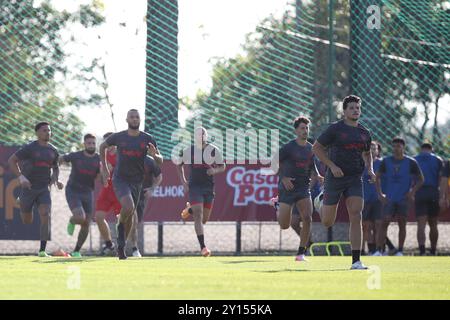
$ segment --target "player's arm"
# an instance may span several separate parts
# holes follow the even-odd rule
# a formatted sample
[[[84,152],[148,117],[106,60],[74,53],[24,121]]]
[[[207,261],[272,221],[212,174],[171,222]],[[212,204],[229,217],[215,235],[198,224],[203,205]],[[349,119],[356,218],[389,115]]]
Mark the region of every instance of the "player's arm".
[[[376,177],[376,175],[373,170],[373,160],[372,155],[369,148],[369,150],[367,151],[363,151],[362,156],[364,162],[367,169],[368,174],[370,178],[370,182],[373,183],[375,183]]]
[[[114,145],[116,136],[116,134],[113,134],[106,139],[106,140],[101,143],[99,149],[101,165],[102,182],[105,187],[107,186],[109,177],[110,176],[110,172],[106,158],[106,150],[110,145]]]
[[[64,165],[62,164],[67,165],[70,163],[71,163],[71,154],[69,153],[70,154],[66,154],[61,157],[58,158],[58,162],[59,166]]]
[[[378,197],[379,200],[384,204],[386,204],[387,200],[386,196],[387,195],[383,194],[381,186],[381,180],[382,176],[386,171],[386,165],[384,160],[383,159],[378,170],[376,173],[376,179],[375,184]]]
[[[59,165],[59,154],[57,154],[53,162],[52,169],[52,174],[50,184],[51,185],[55,184],[60,190],[64,187],[63,183],[59,181],[59,172],[60,174]]]
[[[341,169],[330,160],[327,154],[326,147],[320,143],[321,142],[316,141],[313,146],[313,152],[316,157],[330,169],[335,177],[340,177],[344,176],[344,175]]]
[[[414,185],[409,192],[408,191],[407,197],[413,200],[416,193],[423,185],[424,181],[425,181],[424,176],[418,164],[415,160],[412,160],[411,165],[411,174],[415,175],[416,180]]]
[[[448,184],[448,180],[450,173],[450,162],[447,162],[443,167],[441,172],[440,179],[439,190],[440,188],[440,199],[439,203],[441,208],[444,209],[448,208],[449,204],[448,194],[449,192]]]
[[[185,175],[184,169],[184,165],[183,158],[187,151],[188,153],[190,149],[186,149],[186,150],[180,152],[179,157],[177,160],[176,171],[177,169],[177,174],[184,188],[185,193],[187,193],[189,189],[189,188]]]
[[[20,159],[15,153],[10,156],[8,160],[8,164],[10,169],[13,173],[15,175],[19,178],[19,181],[22,188],[31,188],[31,184],[29,180],[22,174],[20,170],[19,163]]]
[[[148,155],[149,155],[153,158],[158,166],[161,166],[163,162],[163,156],[161,155],[159,150],[154,144],[150,143],[149,142]]]
[[[314,158],[311,165],[311,177],[310,175],[311,181],[311,186],[315,185],[317,182],[321,184],[319,185],[323,185],[324,178],[320,174],[315,163]]]
[[[218,149],[215,149],[215,155],[216,157],[214,161],[216,165],[214,168],[210,168],[207,170],[207,174],[209,175],[213,175],[224,172],[226,168],[226,166],[221,153]]]

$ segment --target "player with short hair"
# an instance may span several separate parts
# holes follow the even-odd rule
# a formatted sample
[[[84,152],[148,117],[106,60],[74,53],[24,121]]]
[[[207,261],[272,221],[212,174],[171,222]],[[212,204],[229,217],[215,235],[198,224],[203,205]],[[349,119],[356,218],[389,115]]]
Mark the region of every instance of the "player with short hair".
[[[429,236],[431,245],[430,253],[435,256],[436,252],[437,244],[439,234],[438,231],[438,217],[440,210],[439,204],[440,194],[439,190],[441,177],[442,177],[444,164],[441,158],[433,153],[433,148],[431,143],[423,143],[421,147],[421,153],[414,158],[416,160],[423,174],[425,179],[424,183],[420,189],[418,189],[415,198],[415,212],[418,226],[417,231],[417,237],[420,255],[425,255],[425,242],[426,238],[425,233],[425,229],[427,220],[430,228]]]
[[[69,235],[73,235],[76,224],[80,225],[80,229],[77,242],[74,250],[71,255],[73,257],[81,257],[80,250],[88,236],[90,223],[92,219],[93,209],[93,193],[95,186],[95,181],[100,175],[100,158],[98,153],[96,153],[96,137],[91,134],[86,134],[83,139],[84,143],[84,150],[63,155],[59,160],[60,165],[64,163],[71,164],[71,172],[66,187],[66,199],[72,214],[67,227],[67,231]]]
[[[110,174],[106,161],[106,148],[113,145],[117,147],[117,165],[114,170],[112,181],[115,194],[121,204],[121,208],[119,220],[117,227],[118,239],[118,256],[120,260],[126,259],[125,248],[125,244],[132,227],[134,210],[137,208],[142,191],[142,185],[144,173],[144,161],[147,154],[147,150],[150,149],[150,153],[157,163],[162,163],[162,157],[157,148],[156,142],[150,134],[143,132],[139,130],[140,122],[140,116],[138,110],[134,109],[130,109],[127,114],[128,129],[114,134],[108,137],[100,146],[100,156],[102,163],[105,187]]]
[[[214,191],[214,176],[225,170],[225,164],[220,150],[214,145],[207,142],[207,132],[205,128],[199,127],[194,130],[194,144],[182,151],[178,160],[177,173],[184,188],[184,192],[188,194],[189,200],[186,204],[186,208],[181,213],[182,219],[186,220],[191,215],[193,216],[195,230],[201,250],[201,254],[205,257],[211,256],[211,252],[205,244],[203,226],[209,219],[212,211],[215,194]],[[184,171],[184,165],[190,166],[190,173],[189,180],[186,179]]]
[[[40,217],[40,242],[39,257],[49,257],[45,250],[47,242],[50,238],[51,197],[49,187],[54,184],[61,190],[63,187],[63,183],[59,182],[58,151],[50,142],[52,132],[49,122],[40,122],[34,127],[37,138],[38,139],[24,146],[14,153],[8,160],[9,166],[14,174],[18,177],[21,188],[21,193],[19,199],[22,222],[25,224],[32,224],[33,220],[33,207],[36,206]],[[18,162],[22,162],[22,171]]]
[[[397,218],[399,229],[399,238],[397,256],[403,256],[403,247],[406,237],[406,229],[407,217],[409,209],[408,201],[413,201],[417,190],[423,185],[424,177],[417,161],[413,158],[405,155],[405,139],[397,137],[392,140],[393,152],[393,156],[386,157],[383,159],[377,172],[377,190],[378,196],[383,205],[383,225],[381,239],[385,240],[388,227],[393,217]],[[382,251],[384,247],[384,243],[378,250]],[[384,187],[383,191],[381,187],[382,183]]]
[[[372,157],[370,151],[370,147],[372,139],[370,131],[358,122],[361,115],[361,98],[352,94],[344,98],[343,103],[344,119],[333,123],[319,136],[313,147],[313,152],[328,168],[325,178],[323,194],[316,198],[322,223],[327,227],[333,226],[336,218],[338,202],[343,194],[346,199],[346,205],[350,222],[350,239],[352,251],[352,269],[360,270],[367,269],[360,260],[362,241],[361,214],[363,206],[362,174],[366,166],[371,183],[375,182],[375,175],[373,171]],[[327,147],[329,152],[327,156]]]
[[[319,176],[314,160],[314,156],[312,150],[312,144],[307,141],[309,133],[309,128],[310,120],[302,115],[294,119],[293,126],[297,137],[281,147],[278,155],[274,159],[275,167],[279,167],[279,174],[280,180],[278,188],[279,192],[278,200],[279,206],[277,218],[281,229],[287,229],[291,226],[292,216],[292,207],[296,207],[301,217],[302,225],[300,232],[300,242],[295,261],[308,261],[305,257],[308,242],[310,238],[312,217],[311,183],[311,176]],[[294,229],[298,226],[300,229],[299,220]]]

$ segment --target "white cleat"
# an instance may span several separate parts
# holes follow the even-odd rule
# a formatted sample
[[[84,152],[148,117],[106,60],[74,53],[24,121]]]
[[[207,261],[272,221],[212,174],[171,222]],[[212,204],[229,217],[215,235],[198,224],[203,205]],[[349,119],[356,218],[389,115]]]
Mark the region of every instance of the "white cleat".
[[[138,258],[142,258],[142,256],[139,250],[135,250],[134,252],[133,250],[132,256]]]
[[[401,251],[397,251],[394,256],[404,256],[403,252]]]
[[[383,256],[383,254],[379,251],[378,250],[371,255],[373,256]]]
[[[350,270],[365,270],[369,269],[367,267],[363,265],[361,261],[356,261],[358,262],[353,263],[351,266]]]
[[[300,262],[306,262],[309,260],[307,259],[306,258],[304,254],[300,254],[302,255],[298,255],[295,257],[295,261]]]

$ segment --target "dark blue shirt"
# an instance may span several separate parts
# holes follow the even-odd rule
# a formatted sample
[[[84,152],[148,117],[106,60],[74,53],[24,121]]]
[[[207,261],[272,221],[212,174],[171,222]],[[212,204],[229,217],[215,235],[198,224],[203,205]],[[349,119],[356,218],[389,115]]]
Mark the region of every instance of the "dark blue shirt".
[[[446,160],[448,161],[445,161],[445,165],[443,167],[441,172],[441,176],[449,178],[450,176],[450,160]]]
[[[374,183],[370,183],[370,175],[369,177],[367,168],[364,169],[363,178],[363,179],[364,201],[369,202],[373,202],[378,200],[378,198],[376,188],[376,184]],[[379,158],[373,160],[373,168],[374,172],[377,172],[381,164],[382,160]],[[382,190],[384,190],[383,188],[382,186]]]
[[[440,178],[442,171],[443,166],[443,162],[441,158],[432,153],[427,153],[423,152],[415,157],[416,162],[417,161],[425,179],[423,187],[432,187],[437,189],[439,186]]]
[[[331,161],[342,170],[345,176],[349,176],[362,175],[365,166],[362,155],[363,151],[369,151],[372,139],[369,130],[360,124],[355,127],[345,124],[344,119],[331,124],[318,138],[317,141],[322,145],[329,148],[328,154]],[[328,169],[327,173],[331,174],[330,170]]]
[[[112,145],[117,146],[117,163],[114,171],[114,175],[130,183],[142,183],[144,178],[144,160],[146,156],[149,143],[152,143],[156,148],[157,146],[156,142],[150,134],[142,132],[137,136],[129,136],[127,130],[113,134],[106,139],[106,143],[110,146]]]
[[[38,141],[34,141],[20,148],[15,154],[18,159],[23,162],[21,167],[22,169],[22,174],[30,181],[32,189],[41,189],[49,186],[51,179],[51,169],[54,169],[58,167],[58,159],[59,155],[57,149],[53,145],[49,144],[46,146],[39,145]]]
[[[402,160],[397,160],[392,155],[383,159],[378,170],[381,174],[382,183],[384,181],[385,190],[383,190],[388,200],[398,202],[404,200],[411,187],[413,180],[413,176],[417,176],[421,174],[421,171],[415,159],[406,155]]]
[[[64,161],[70,163],[72,167],[67,186],[75,189],[79,191],[93,191],[95,186],[95,180],[100,171],[100,157],[97,153],[90,157],[85,155],[84,151],[79,151],[64,155],[63,158]]]
[[[314,155],[312,151],[312,143],[307,142],[305,146],[300,145],[294,140],[293,140],[281,147],[279,153],[280,173],[280,180],[284,177],[290,177],[295,179],[294,185],[305,184],[310,184],[310,177],[312,172],[318,172],[314,160]]]

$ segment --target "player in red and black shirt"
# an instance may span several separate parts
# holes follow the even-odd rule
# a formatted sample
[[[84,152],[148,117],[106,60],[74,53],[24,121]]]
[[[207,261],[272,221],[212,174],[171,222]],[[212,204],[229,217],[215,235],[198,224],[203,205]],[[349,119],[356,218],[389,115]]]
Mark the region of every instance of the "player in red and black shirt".
[[[24,224],[31,224],[33,221],[33,207],[37,206],[40,217],[40,235],[41,243],[39,253],[39,257],[48,257],[45,251],[47,242],[50,237],[49,221],[51,210],[51,200],[49,187],[55,183],[59,189],[63,189],[63,184],[58,180],[59,174],[58,159],[59,155],[57,150],[53,145],[49,143],[51,136],[51,129],[49,123],[45,122],[40,122],[35,127],[35,131],[38,139],[26,145],[20,149],[9,158],[8,163],[12,171],[19,179],[22,190],[19,198],[20,200],[21,217]],[[19,166],[20,160],[23,164],[23,172]]]
[[[113,145],[117,147],[117,164],[114,171],[112,180],[114,191],[121,205],[121,209],[119,221],[117,226],[118,236],[118,253],[119,259],[126,259],[125,248],[126,240],[131,230],[134,211],[138,204],[142,191],[142,186],[144,174],[144,160],[147,154],[147,150],[150,149],[150,154],[158,164],[162,163],[162,157],[157,148],[156,142],[150,134],[143,132],[139,130],[140,122],[140,117],[139,112],[135,109],[130,109],[127,114],[128,130],[115,133],[107,138],[100,146],[100,155],[102,163],[104,183],[106,184],[110,175],[109,170],[106,164],[106,148]]]
[[[373,168],[372,156],[370,152],[371,136],[370,131],[358,122],[361,115],[361,99],[353,94],[343,99],[344,119],[331,124],[318,138],[313,147],[313,152],[328,168],[325,177],[322,208],[318,210],[323,224],[328,228],[334,224],[336,218],[338,202],[343,194],[346,199],[346,204],[349,215],[350,225],[350,239],[352,250],[352,264],[351,269],[367,269],[360,260],[362,241],[361,213],[363,209],[363,197],[362,176],[365,166],[371,183],[375,182],[376,178]],[[328,155],[326,151],[328,147]]]
[[[211,214],[215,195],[214,190],[214,175],[225,171],[225,165],[220,150],[215,146],[207,142],[207,131],[203,128],[196,128],[194,135],[194,144],[181,152],[177,168],[178,174],[183,185],[185,194],[188,193],[189,199],[187,206],[182,213],[182,218],[186,219],[190,214],[194,216],[195,230],[200,246],[202,255],[206,257],[210,255],[211,251],[205,246],[203,225],[208,221]],[[186,180],[183,165],[190,165],[190,174],[189,181]]]

